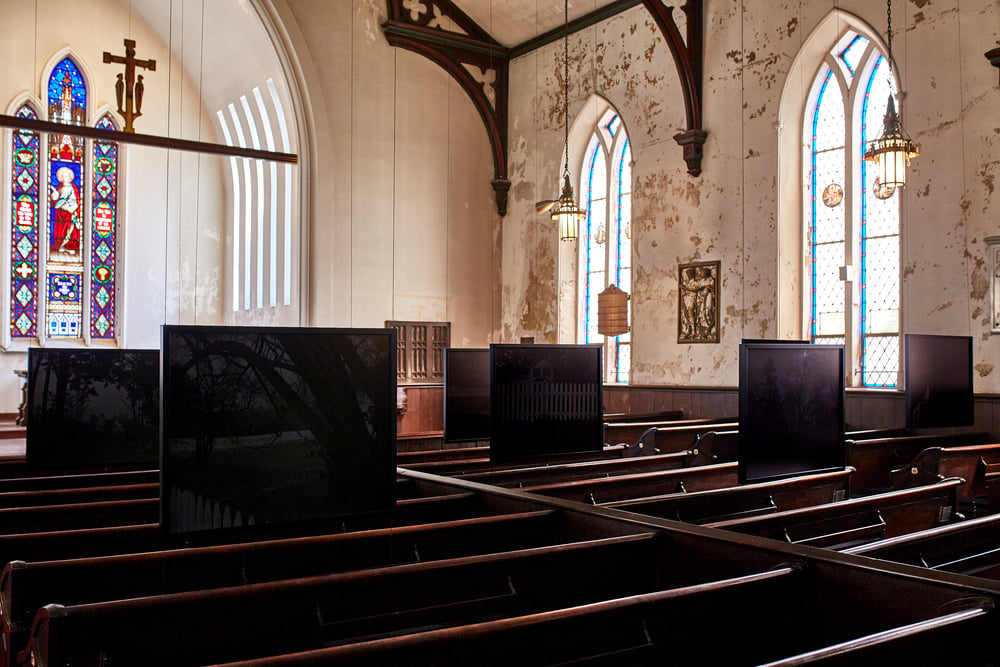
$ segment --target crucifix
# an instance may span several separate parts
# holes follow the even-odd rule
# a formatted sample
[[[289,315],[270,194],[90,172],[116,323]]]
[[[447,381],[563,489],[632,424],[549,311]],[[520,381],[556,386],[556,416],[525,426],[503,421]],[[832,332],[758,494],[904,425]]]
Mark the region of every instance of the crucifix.
[[[135,68],[139,67],[151,71],[155,71],[156,63],[154,59],[141,60],[135,59],[135,41],[130,39],[124,39],[125,56],[116,56],[107,51],[103,53],[103,63],[116,63],[125,65],[124,81],[122,73],[117,75],[116,92],[118,111],[125,119],[124,132],[134,132],[133,121],[142,115],[141,110],[144,87],[142,75],[138,75],[138,80],[136,80]]]

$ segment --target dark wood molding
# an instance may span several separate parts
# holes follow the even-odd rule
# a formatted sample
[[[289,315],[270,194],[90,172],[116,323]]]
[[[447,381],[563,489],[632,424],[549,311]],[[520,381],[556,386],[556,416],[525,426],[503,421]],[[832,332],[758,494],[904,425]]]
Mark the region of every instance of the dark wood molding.
[[[687,0],[683,8],[687,18],[687,40],[682,37],[673,17],[673,8],[663,4],[662,0],[642,0],[643,4],[653,17],[664,36],[674,58],[683,92],[687,122],[687,130],[674,136],[675,141],[682,147],[689,174],[696,176],[700,175],[704,144],[707,135],[702,126],[703,53],[704,49],[703,22],[703,0]]]
[[[43,133],[58,134],[65,134],[99,140],[174,150],[205,153],[230,157],[241,157],[294,164],[298,163],[298,156],[293,154],[259,150],[206,142],[111,130],[99,129],[93,127],[70,125],[48,121],[23,118],[0,114],[0,127]]]
[[[641,4],[643,0],[622,0],[597,9],[535,37],[520,43],[510,48],[509,53],[511,60],[536,50],[544,46],[615,16]]]
[[[993,66],[1000,68],[1000,46],[987,51],[984,55]]]
[[[382,27],[390,46],[405,49],[424,56],[439,65],[455,79],[470,98],[485,125],[493,156],[494,176],[493,183],[498,213],[502,216],[506,214],[509,187],[507,157],[508,130],[507,126],[509,57],[506,49],[491,37],[449,0],[425,0],[426,11],[417,15],[403,7],[403,0],[387,0],[388,18]],[[464,32],[450,31],[430,25],[439,16],[451,22]],[[477,79],[470,67],[479,70],[482,78]],[[487,94],[487,85],[491,89],[492,95]]]

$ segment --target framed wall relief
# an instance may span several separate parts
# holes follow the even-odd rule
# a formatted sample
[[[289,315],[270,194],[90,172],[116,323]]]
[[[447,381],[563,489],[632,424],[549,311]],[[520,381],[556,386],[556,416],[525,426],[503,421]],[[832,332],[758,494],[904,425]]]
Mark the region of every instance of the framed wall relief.
[[[984,239],[987,245],[989,261],[989,265],[991,272],[991,334],[1000,334],[1000,236],[992,236]]]
[[[720,261],[679,264],[678,272],[679,292],[678,335],[678,343],[719,343],[719,305]]]

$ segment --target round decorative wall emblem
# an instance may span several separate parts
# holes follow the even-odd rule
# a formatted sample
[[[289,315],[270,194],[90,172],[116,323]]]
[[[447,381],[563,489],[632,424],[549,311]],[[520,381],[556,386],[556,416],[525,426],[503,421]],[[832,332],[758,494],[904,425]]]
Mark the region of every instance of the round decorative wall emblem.
[[[822,202],[828,207],[835,207],[842,202],[844,194],[843,188],[839,184],[831,183],[822,191]]]

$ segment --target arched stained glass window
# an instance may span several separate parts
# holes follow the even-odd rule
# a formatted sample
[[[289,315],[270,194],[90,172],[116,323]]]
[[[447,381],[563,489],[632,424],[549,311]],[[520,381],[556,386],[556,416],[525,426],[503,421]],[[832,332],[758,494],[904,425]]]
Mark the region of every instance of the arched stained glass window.
[[[81,338],[83,314],[83,244],[84,196],[82,191],[85,181],[84,141],[82,137],[66,134],[49,134],[48,191],[49,210],[46,273],[46,333],[51,338]],[[55,67],[49,79],[48,92],[49,118],[54,121],[70,124],[84,124],[86,116],[86,89],[79,68],[67,57]]]
[[[598,333],[598,295],[612,283],[625,292],[631,293],[631,154],[628,138],[619,116],[609,109],[593,130],[587,149],[582,174],[581,192],[585,195],[584,204],[588,213],[580,240],[580,314],[578,340],[584,343],[601,343],[605,345],[606,381],[628,383],[631,358],[629,333],[607,338]]]
[[[91,259],[91,288],[90,337],[97,339],[109,339],[115,336],[115,284],[117,252],[118,146],[115,142],[93,141],[93,160],[94,182],[92,194]],[[114,123],[106,114],[97,123],[97,129],[115,129]]]
[[[11,157],[11,221],[10,330],[12,337],[33,337],[37,336],[38,308],[39,219],[40,137],[37,132],[15,130],[12,134]],[[25,103],[14,113],[18,118],[37,119],[37,113]]]
[[[845,344],[856,361],[854,386],[895,387],[899,368],[899,303],[900,279],[899,198],[878,188],[874,173],[863,160],[864,146],[880,133],[887,97],[895,92],[895,84],[879,51],[869,39],[850,32],[830,51],[813,84],[811,112],[807,114],[806,132],[810,153],[806,177],[812,194],[807,209],[808,233],[811,264],[811,341],[818,343]]]
[[[14,340],[48,339],[74,341],[114,340],[117,335],[116,323],[120,169],[119,147],[116,142],[83,139],[70,133],[52,133],[42,136],[33,132],[16,131],[12,133],[11,185],[12,205],[9,333]],[[70,125],[86,125],[89,121],[87,87],[79,66],[69,56],[59,61],[49,75],[45,98],[49,120]],[[98,129],[115,130],[117,125],[107,113],[95,123]],[[27,103],[15,112],[23,118],[39,118]]]

